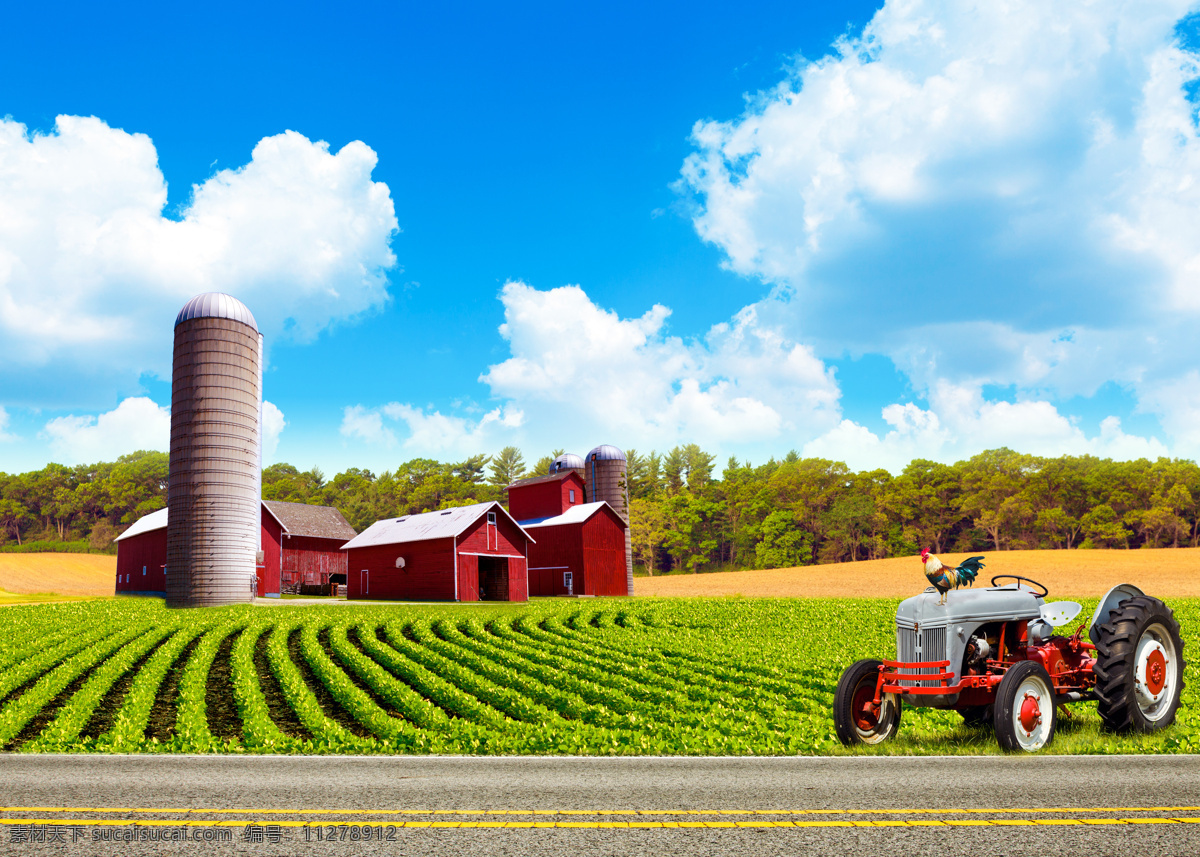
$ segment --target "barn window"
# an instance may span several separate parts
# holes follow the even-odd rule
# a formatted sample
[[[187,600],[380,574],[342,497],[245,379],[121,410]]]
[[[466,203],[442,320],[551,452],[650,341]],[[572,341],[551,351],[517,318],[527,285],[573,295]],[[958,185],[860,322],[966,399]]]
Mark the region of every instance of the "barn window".
[[[571,488],[569,491],[569,503],[573,505],[576,501],[576,496],[575,489]]]
[[[490,525],[496,525],[496,513],[493,511],[487,513],[487,523]]]
[[[145,576],[147,572],[147,567],[145,566],[143,566],[143,576]]]

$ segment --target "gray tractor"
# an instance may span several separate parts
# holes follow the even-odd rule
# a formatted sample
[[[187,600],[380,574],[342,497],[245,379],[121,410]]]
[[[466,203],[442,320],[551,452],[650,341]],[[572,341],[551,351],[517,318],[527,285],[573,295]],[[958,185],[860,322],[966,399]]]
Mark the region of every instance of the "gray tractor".
[[[1183,687],[1184,661],[1178,623],[1169,607],[1130,584],[1116,585],[1105,595],[1086,629],[1082,623],[1070,637],[1056,633],[1079,615],[1082,606],[1068,601],[1046,603],[1047,588],[1027,578],[999,574],[986,589],[949,591],[943,604],[933,586],[901,603],[896,613],[896,660],[859,660],[842,673],[834,698],[834,719],[837,736],[845,745],[881,743],[897,735],[903,704],[958,710],[968,724],[992,726],[1001,748],[1012,751],[1034,751],[1053,741],[1059,704],[1096,700],[1103,724],[1112,731],[1153,732],[1173,723]]]

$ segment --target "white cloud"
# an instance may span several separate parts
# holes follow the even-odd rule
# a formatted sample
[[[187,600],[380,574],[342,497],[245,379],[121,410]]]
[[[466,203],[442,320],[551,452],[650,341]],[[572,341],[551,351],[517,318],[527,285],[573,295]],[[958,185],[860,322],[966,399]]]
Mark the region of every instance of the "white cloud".
[[[262,427],[263,431],[262,444],[262,456],[264,464],[268,464],[274,462],[280,436],[287,423],[281,410],[275,405],[269,401],[264,400],[262,404]]]
[[[365,443],[390,447],[396,443],[394,431],[384,427],[382,414],[377,409],[369,409],[360,405],[345,407],[340,432],[344,437],[361,441]]]
[[[728,268],[774,286],[771,296],[754,305],[760,318],[823,355],[877,353],[889,356],[937,417],[945,439],[897,429],[875,439],[887,449],[956,450],[971,431],[981,444],[1148,455],[1166,451],[1160,440],[1128,437],[1112,422],[1095,437],[1084,437],[1054,403],[1115,383],[1135,396],[1140,411],[1157,414],[1179,455],[1200,453],[1192,368],[1200,362],[1200,252],[1194,225],[1200,215],[1200,143],[1195,96],[1187,94],[1200,76],[1200,55],[1177,40],[1176,26],[1195,0],[1163,0],[1134,4],[1112,0],[1062,5],[1025,1],[966,5],[948,0],[889,0],[858,37],[839,40],[833,54],[814,61],[798,60],[787,80],[749,100],[746,112],[735,120],[697,122],[679,188],[692,196],[697,234],[723,250]],[[1018,402],[953,403],[937,397],[990,384],[1016,387]],[[840,424],[811,448],[870,448],[861,426]]]
[[[1012,402],[986,400],[979,389],[942,383],[934,390],[928,411],[911,404],[884,407],[882,417],[893,428],[880,437],[867,428],[845,419],[836,428],[804,445],[804,454],[845,461],[855,469],[885,468],[896,474],[916,457],[949,462],[966,459],[982,451],[1004,446],[1025,453],[1054,457],[1066,454],[1086,454],[1122,460],[1168,456],[1168,449],[1160,440],[1126,434],[1118,417],[1110,416],[1101,421],[1099,434],[1089,437],[1050,402],[1033,400]]]
[[[397,445],[396,428],[403,424],[405,436],[400,448],[407,454],[418,457],[462,458],[482,452],[495,451],[510,443],[510,433],[522,425],[525,417],[521,411],[509,406],[498,407],[476,419],[445,415],[436,410],[428,410],[392,401],[380,407],[351,406],[344,408],[341,435],[380,448],[389,449]]]
[[[751,307],[727,323],[715,324],[702,341],[686,342],[665,332],[670,309],[656,304],[639,317],[626,318],[596,305],[578,285],[540,291],[521,282],[508,282],[500,293],[506,317],[499,331],[509,344],[511,357],[490,367],[480,378],[500,403],[478,419],[397,402],[375,407],[357,405],[344,408],[341,432],[345,437],[387,448],[403,436],[402,449],[413,456],[452,457],[495,451],[510,444],[536,451],[562,447],[583,451],[604,442],[645,450],[695,442],[716,449],[759,450],[765,457],[805,436],[834,426],[839,418],[837,387],[831,371],[810,351],[760,322]],[[457,409],[470,414],[472,405],[459,402]]]
[[[5,408],[0,405],[0,443],[5,442],[11,442],[17,440],[18,436],[7,432],[10,417]]]
[[[838,391],[831,372],[811,351],[760,320],[754,308],[747,308],[729,322],[714,325],[702,341],[686,342],[665,332],[669,309],[657,304],[637,318],[626,318],[597,306],[578,285],[540,291],[520,282],[508,282],[501,291],[506,320],[499,330],[508,342],[512,357],[493,366],[481,377],[496,397],[514,402],[551,445],[562,445],[567,438],[609,437],[636,448],[668,447],[682,441],[712,446],[778,444],[791,437],[825,429],[838,421]],[[555,444],[547,427],[554,426],[561,440]]]
[[[122,455],[141,450],[169,451],[170,437],[170,413],[168,408],[161,407],[146,397],[131,397],[121,401],[116,409],[96,416],[67,416],[55,418],[47,422],[44,431],[54,453],[64,463],[69,464],[111,461]]]
[[[95,117],[59,116],[52,134],[35,134],[13,119],[0,119],[0,368],[0,373],[42,371],[59,382],[84,368],[94,389],[97,375],[114,387],[148,370],[165,376],[170,361],[172,324],[177,311],[193,294],[213,290],[232,292],[251,308],[269,342],[283,336],[306,342],[326,327],[379,306],[387,300],[387,271],[396,262],[389,245],[397,226],[387,185],[370,180],[377,155],[362,142],[350,142],[337,153],[292,131],[260,140],[245,167],[221,171],[196,187],[177,220],[163,216],[168,193],[150,138],[111,127]]]

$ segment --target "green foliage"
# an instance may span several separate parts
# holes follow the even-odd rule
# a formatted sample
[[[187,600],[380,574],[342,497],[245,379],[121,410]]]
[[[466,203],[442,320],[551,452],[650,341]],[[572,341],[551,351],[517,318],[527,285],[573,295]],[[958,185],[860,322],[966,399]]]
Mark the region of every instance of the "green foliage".
[[[628,450],[626,481],[631,507],[631,536],[638,566],[652,574],[842,562],[913,554],[928,546],[933,552],[1097,547],[1120,548],[1200,546],[1200,467],[1193,461],[1170,459],[1119,462],[1087,456],[1039,457],[996,448],[951,465],[917,458],[895,477],[883,470],[853,472],[842,462],[800,457],[795,451],[757,466],[731,457],[718,476],[713,455],[688,443],[662,453]],[[0,476],[0,550],[111,551],[114,534],[166,502],[167,455],[141,451],[112,462],[69,468],[54,464],[33,473]],[[267,499],[337,507],[358,532],[381,519],[506,498],[506,485],[528,474],[521,451],[510,445],[493,456],[477,454],[453,463],[414,458],[380,474],[352,467],[329,479],[316,467],[305,471],[284,462],[263,469],[263,496]],[[542,476],[561,449],[538,460],[531,473]]]
[[[879,747],[845,750],[834,739],[830,710],[837,679],[848,664],[862,657],[890,657],[894,651],[894,600],[738,599],[539,601],[521,606],[353,606],[322,608],[242,607],[168,612],[157,600],[120,600],[32,606],[13,610],[0,654],[0,747],[28,752],[460,753],[626,755],[651,754],[775,754],[998,753],[989,731],[967,729],[955,712],[907,708],[899,738]],[[1115,736],[1101,731],[1094,704],[1072,704],[1051,753],[1196,752],[1200,747],[1197,666],[1189,666],[1177,725],[1153,735]],[[172,669],[179,677],[173,735],[163,743],[147,737],[148,717]],[[240,737],[217,740],[207,704],[215,692],[233,699],[240,722]],[[1189,652],[1200,644],[1200,599],[1173,602]],[[274,719],[262,683],[276,682],[294,719]],[[229,638],[230,683],[215,684],[210,670]],[[111,727],[96,739],[80,737],[89,719],[107,710]],[[257,666],[254,653],[265,634],[266,667]],[[112,691],[137,666],[123,698]],[[196,641],[184,663],[179,657]]]

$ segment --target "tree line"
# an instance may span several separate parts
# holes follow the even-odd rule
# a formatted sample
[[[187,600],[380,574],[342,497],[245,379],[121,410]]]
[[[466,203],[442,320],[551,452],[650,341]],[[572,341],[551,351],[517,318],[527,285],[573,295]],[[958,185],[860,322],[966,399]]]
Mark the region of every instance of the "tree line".
[[[627,451],[632,541],[636,564],[653,574],[676,570],[693,572],[723,568],[767,568],[912,555],[927,546],[936,553],[1034,548],[1111,548],[1200,546],[1200,469],[1194,461],[1166,458],[1120,462],[1088,456],[1039,457],[996,448],[951,465],[918,458],[896,476],[882,469],[856,472],[840,462],[789,455],[757,466],[731,457],[718,474],[715,456],[690,443],[664,453]],[[140,451],[109,463],[69,468],[54,463],[34,473],[0,476],[0,543],[87,541],[93,549],[105,549],[126,525],[166,504],[167,455]],[[505,487],[517,479],[546,473],[556,449],[527,468],[520,450],[509,446],[494,456],[482,454],[451,463],[415,458],[379,475],[353,467],[327,480],[318,468],[302,471],[289,464],[273,464],[263,471],[263,498],[335,506],[359,532],[378,519],[492,500],[506,501]]]

